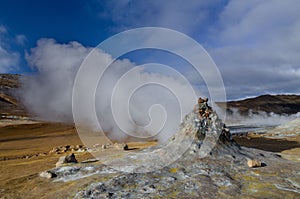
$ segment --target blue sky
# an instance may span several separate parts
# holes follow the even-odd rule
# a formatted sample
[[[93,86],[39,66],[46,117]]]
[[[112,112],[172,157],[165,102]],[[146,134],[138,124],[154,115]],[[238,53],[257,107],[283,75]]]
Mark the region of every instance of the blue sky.
[[[0,1],[0,73],[27,73],[33,71],[38,71],[41,60],[38,52],[47,53],[41,49],[47,45],[57,45],[63,47],[74,41],[85,48],[94,47],[103,40],[115,34],[128,29],[149,26],[165,27],[180,31],[194,38],[206,48],[218,66],[223,77],[229,99],[234,99],[270,93],[274,94],[281,93],[300,93],[300,15],[298,9],[300,5],[300,0],[268,0],[264,1],[258,0],[192,0],[184,2],[177,0],[171,1],[147,0],[143,1],[135,0],[128,0],[120,1],[116,0],[64,1],[53,0],[49,1],[22,1],[12,0],[10,1]],[[141,55],[131,56],[132,61],[140,60]],[[173,66],[177,67],[183,62],[179,62]],[[69,45],[67,49],[74,48],[74,45]],[[44,41],[43,45],[38,45],[39,41]],[[141,58],[148,59],[145,55]]]

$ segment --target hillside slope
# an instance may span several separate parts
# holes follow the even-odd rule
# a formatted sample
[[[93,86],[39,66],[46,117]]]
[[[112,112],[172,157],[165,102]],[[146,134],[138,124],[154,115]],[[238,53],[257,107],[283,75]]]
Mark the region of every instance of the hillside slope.
[[[248,114],[249,111],[252,110],[252,113],[257,113],[261,111],[269,113],[273,112],[274,113],[282,115],[283,114],[291,115],[300,112],[300,95],[264,95],[256,97],[237,101],[231,101],[227,102],[227,110],[230,114],[232,108],[234,108],[238,109],[240,113],[244,115]],[[224,107],[224,103],[217,103],[219,106]]]
[[[27,114],[23,105],[16,99],[15,92],[18,87],[19,89],[20,84],[19,79],[21,77],[20,75],[8,74],[0,74],[0,116],[4,117],[9,116],[26,116]]]

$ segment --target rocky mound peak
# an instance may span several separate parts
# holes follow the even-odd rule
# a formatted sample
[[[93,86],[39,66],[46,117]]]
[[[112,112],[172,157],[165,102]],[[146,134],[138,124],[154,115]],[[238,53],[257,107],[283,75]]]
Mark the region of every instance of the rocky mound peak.
[[[132,172],[139,173],[154,171],[154,170],[161,169],[179,159],[186,159],[192,161],[198,158],[203,158],[207,156],[217,155],[217,153],[225,153],[229,154],[239,150],[239,146],[231,139],[231,135],[228,129],[218,116],[216,112],[208,105],[208,99],[199,98],[198,102],[195,106],[192,112],[185,116],[185,117],[180,125],[179,131],[172,136],[167,142],[154,147],[150,147],[141,151],[129,154],[129,155],[119,159],[108,159],[103,163],[117,170],[132,173]]]

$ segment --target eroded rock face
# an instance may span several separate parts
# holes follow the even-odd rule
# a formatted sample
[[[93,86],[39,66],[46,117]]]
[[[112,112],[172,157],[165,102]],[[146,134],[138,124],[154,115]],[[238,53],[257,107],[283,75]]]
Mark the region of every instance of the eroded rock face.
[[[97,180],[93,180],[83,189],[77,193],[74,193],[73,197],[78,198],[245,198],[249,197],[270,198],[297,197],[300,193],[300,178],[299,164],[281,158],[275,154],[254,149],[245,148],[239,146],[231,139],[229,131],[216,114],[207,104],[207,100],[199,100],[199,102],[191,113],[187,115],[182,123],[179,131],[164,145],[143,150],[139,153],[130,153],[120,158],[108,160],[105,165],[101,164],[79,165],[67,168],[69,172],[62,168],[58,168],[51,171],[57,175],[56,181],[66,181],[92,175],[97,175]],[[176,156],[176,150],[181,148],[186,143],[191,143],[186,151],[174,161],[160,169],[150,169],[160,164],[162,160]],[[260,163],[265,162],[267,166],[255,168],[249,168],[247,164],[247,160],[254,160]],[[174,151],[168,151],[168,146],[172,145],[175,146]],[[149,155],[142,160],[145,162],[140,162],[140,158],[145,155],[146,151]],[[150,172],[140,172],[148,169]],[[133,160],[136,164],[132,164]]]

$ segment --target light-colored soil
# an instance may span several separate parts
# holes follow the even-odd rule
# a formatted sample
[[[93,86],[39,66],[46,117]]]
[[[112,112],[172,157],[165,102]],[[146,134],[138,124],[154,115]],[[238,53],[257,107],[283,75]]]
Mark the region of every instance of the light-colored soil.
[[[35,192],[32,196],[43,196],[44,192],[51,189],[54,195],[56,190],[60,185],[59,183],[52,187],[43,188],[43,184],[47,181],[36,177],[38,173],[53,168],[59,157],[67,154],[61,154],[49,153],[52,148],[69,145],[83,145],[73,125],[58,123],[32,123],[30,124],[25,124],[11,125],[0,127],[0,196],[6,196],[6,198],[16,197],[23,198],[21,193],[29,193],[31,189]],[[300,150],[299,146],[300,142],[300,136],[296,137],[289,137],[281,140],[258,137],[252,138],[243,138],[237,141],[242,145],[280,153],[285,158],[299,162]],[[156,142],[128,142],[129,149],[138,150],[150,146],[156,145]],[[79,162],[95,157],[87,152],[75,153],[76,157]],[[118,153],[118,150],[109,149],[103,151],[103,156]],[[84,182],[88,179],[82,179],[82,183]],[[64,191],[59,192],[59,194],[63,194]],[[47,186],[50,186],[48,182]],[[74,187],[76,190],[78,187]]]
[[[29,124],[25,124],[11,125],[0,127],[0,196],[4,193],[12,192],[24,183],[28,183],[25,179],[30,179],[30,176],[36,175],[38,173],[53,168],[60,157],[67,154],[57,154],[49,153],[53,148],[68,145],[83,145],[73,125],[58,123],[31,123]],[[146,147],[155,145],[155,142],[139,143],[141,142],[131,142],[133,143],[128,143],[129,149],[138,150]],[[89,159],[94,158],[90,153],[84,152],[76,153],[75,151],[76,159],[80,162]],[[104,151],[106,155],[110,153],[110,149]],[[111,153],[116,153],[116,150],[111,150]]]

